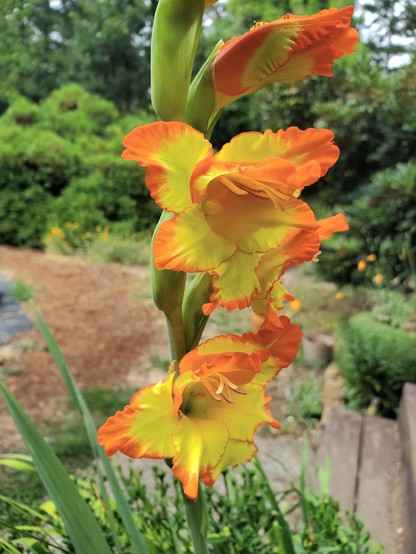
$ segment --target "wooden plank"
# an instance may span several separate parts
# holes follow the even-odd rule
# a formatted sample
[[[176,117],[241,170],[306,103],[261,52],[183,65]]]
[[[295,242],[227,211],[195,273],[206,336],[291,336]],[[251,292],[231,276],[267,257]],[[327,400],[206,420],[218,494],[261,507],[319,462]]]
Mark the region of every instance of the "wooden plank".
[[[356,513],[364,523],[366,528],[375,540],[385,547],[387,553],[396,554],[396,519],[394,495],[397,484],[398,465],[400,465],[400,455],[398,425],[396,421],[378,417],[364,416],[362,435],[362,444],[360,456]]]
[[[338,501],[344,510],[353,511],[355,494],[358,465],[361,427],[363,416],[359,414],[334,405],[329,410],[326,419],[327,423],[323,435],[322,441],[318,450],[316,466],[325,466],[327,459],[330,465],[330,474],[329,487],[331,496]]]
[[[400,406],[399,417],[399,427],[402,450],[402,459],[404,483],[404,524],[405,531],[404,544],[404,550],[405,554],[414,554],[416,551],[416,385],[408,383],[404,387]]]

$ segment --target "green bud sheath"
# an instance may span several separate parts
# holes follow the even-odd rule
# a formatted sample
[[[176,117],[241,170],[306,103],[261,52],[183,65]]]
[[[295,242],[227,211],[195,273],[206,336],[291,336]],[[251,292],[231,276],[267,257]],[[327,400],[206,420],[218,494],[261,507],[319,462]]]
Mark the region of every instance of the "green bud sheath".
[[[207,303],[212,293],[211,282],[211,275],[202,273],[196,275],[190,285],[187,289],[184,298],[182,311],[183,315],[184,328],[187,350],[191,350],[198,344],[209,317],[204,315],[202,309],[203,304]]]
[[[171,360],[179,361],[186,354],[186,343],[182,317],[182,302],[184,293],[186,278],[186,274],[182,272],[177,272],[169,270],[158,270],[155,265],[153,254],[153,241],[161,224],[173,216],[167,212],[163,212],[157,225],[153,235],[151,250],[150,269],[150,276],[152,296],[155,304],[159,309],[165,313],[170,345]]]
[[[203,14],[205,5],[204,0],[160,0],[155,15],[152,37],[151,54],[151,92],[153,108],[162,121],[183,121],[188,92],[195,55],[201,31]]]
[[[155,266],[153,256],[153,241],[161,224],[173,216],[168,212],[163,212],[157,225],[154,231],[151,247],[150,274],[152,296],[156,306],[167,315],[174,313],[178,308],[182,306],[182,301],[185,287],[186,273],[168,270],[158,270]]]
[[[186,108],[185,121],[196,129],[205,134],[210,131],[210,127],[216,122],[216,117],[219,111],[216,107],[216,95],[213,72],[214,63],[220,48],[224,42],[220,41],[211,53],[195,77],[189,89],[189,93]]]

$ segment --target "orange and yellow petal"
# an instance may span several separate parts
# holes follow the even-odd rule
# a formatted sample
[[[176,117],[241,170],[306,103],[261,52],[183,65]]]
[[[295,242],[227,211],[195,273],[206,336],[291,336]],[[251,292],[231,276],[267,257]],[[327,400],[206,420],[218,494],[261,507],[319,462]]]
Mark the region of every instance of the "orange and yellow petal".
[[[340,232],[348,230],[349,228],[348,222],[343,214],[339,214],[319,221],[318,233],[320,241],[325,240],[331,237],[334,232]]]
[[[228,429],[229,437],[233,439],[252,442],[256,429],[261,425],[267,423],[276,428],[280,428],[280,424],[272,417],[269,407],[270,399],[265,393],[264,386],[251,383],[240,387],[244,394],[233,392],[231,394],[232,398],[231,402],[213,400],[208,394],[204,396],[201,395],[194,404],[192,410],[192,417],[212,420],[224,422]]]
[[[339,156],[339,148],[333,144],[334,135],[330,130],[311,128],[303,131],[295,127],[291,127],[284,131],[280,130],[275,133],[269,129],[263,133],[253,132],[243,133],[235,137],[220,150],[215,156],[215,163],[220,162],[236,163],[243,158],[246,164],[255,164],[262,163],[269,158],[282,158],[293,163],[297,171],[297,185],[301,188],[317,181],[320,176],[324,176],[330,167],[334,165]],[[316,168],[319,164],[319,174]]]
[[[184,356],[180,362],[179,367],[180,372],[195,371],[205,364],[209,364],[226,353],[251,355],[254,352],[259,349],[258,343],[256,342],[254,333],[248,333],[241,336],[233,334],[222,335],[216,336],[207,340],[200,344],[190,352]]]
[[[259,279],[261,286],[261,290],[266,293],[277,279],[281,277],[288,268],[296,264],[300,264],[312,260],[319,250],[320,242],[318,232],[312,231],[296,230],[287,235],[287,240],[282,242],[282,244],[270,250],[262,255],[256,268],[256,273]]]
[[[217,336],[202,343],[184,357],[180,363],[180,372],[192,372],[205,365],[209,366],[213,372],[216,364],[220,372],[222,366],[226,367],[222,357],[227,353],[231,356],[236,356],[233,360],[233,365],[250,369],[250,365],[244,357],[238,358],[243,355],[253,358],[253,372],[251,382],[265,384],[282,369],[290,364],[296,356],[301,337],[300,327],[291,323],[287,316],[279,316],[270,304],[266,309],[265,318],[262,325],[257,333],[246,333],[240,336],[232,334]],[[260,371],[254,368],[260,363]]]
[[[252,383],[265,384],[275,377],[282,369],[288,366],[296,357],[302,336],[301,330],[298,325],[291,324],[290,320],[286,316],[276,317],[282,326],[278,328],[270,323],[271,319],[271,312],[275,313],[271,305],[268,305],[266,312],[266,320],[259,332],[259,339],[267,349],[268,357],[261,365],[261,369],[253,378]]]
[[[111,456],[118,451],[132,458],[171,458],[176,454],[172,442],[172,434],[179,421],[173,415],[172,387],[173,373],[165,382],[161,382],[141,390],[132,398],[131,402],[122,412],[118,412],[107,420],[98,432],[98,441],[105,449],[107,455]]]
[[[225,451],[218,464],[205,474],[200,476],[207,486],[212,486],[218,478],[221,473],[228,467],[235,467],[239,464],[249,462],[257,452],[257,447],[252,442],[246,441],[239,441],[234,439],[230,439],[227,444]]]
[[[212,182],[208,187],[206,199],[201,204],[208,224],[214,233],[235,244],[238,248],[247,253],[266,252],[280,243],[294,229],[302,229],[315,230],[319,227],[314,214],[307,204],[291,196],[283,199],[275,198],[264,198],[256,194],[250,194],[245,191],[241,193],[235,193],[221,183]]]
[[[263,315],[266,313],[267,307],[270,303],[273,306],[274,310],[279,311],[284,307],[284,301],[290,301],[294,300],[294,296],[287,290],[281,281],[275,280],[267,291],[253,298],[251,303],[253,311],[259,315]]]
[[[162,224],[154,240],[154,256],[155,264],[158,269],[169,269],[178,271],[193,272],[207,271],[216,267],[222,262],[232,256],[236,249],[235,244],[223,238],[212,231],[199,204],[195,204],[183,212],[174,216],[174,218]]]
[[[222,421],[183,416],[176,429],[172,438],[176,453],[173,462],[172,470],[175,475],[181,482],[183,486],[184,492],[189,498],[196,499],[198,495],[198,480],[200,476],[208,472],[219,463],[225,451],[229,438],[227,426]]]
[[[239,97],[259,90],[269,83],[287,80],[302,79],[312,74],[328,76],[332,75],[331,68],[334,60],[345,54],[353,52],[358,38],[357,30],[348,28],[353,12],[353,5],[342,9],[332,8],[311,16],[297,16],[287,15],[273,22],[255,26],[248,32],[227,42],[222,46],[214,64],[214,81],[217,94],[217,108],[223,107]]]
[[[261,88],[263,82],[269,78],[270,74],[285,63],[298,31],[298,27],[294,26],[277,33],[272,24],[268,23],[254,28],[240,36],[228,41],[222,46],[214,64],[214,81],[217,92],[226,97],[238,97],[243,95],[253,88]],[[218,101],[218,108],[222,105],[222,101]]]
[[[340,9],[332,8],[323,10],[311,16],[303,15],[298,16],[289,14],[276,21],[282,27],[294,24],[300,25],[302,29],[294,46],[294,51],[304,50],[316,44],[321,40],[325,39],[330,40],[330,45],[334,51],[336,59],[345,54],[353,52],[358,39],[358,34],[355,29],[349,28],[354,10],[354,6],[350,5]],[[347,35],[343,31],[348,31]]]
[[[233,256],[223,263],[218,266],[213,273],[212,286],[214,291],[210,298],[210,302],[203,305],[203,312],[208,316],[217,306],[221,306],[230,310],[237,309],[243,309],[249,306],[251,297],[260,287],[258,279],[255,273],[255,268],[258,262],[259,256],[257,253],[249,254],[238,249]]]
[[[134,160],[140,165],[148,168],[145,179],[146,184],[157,204],[164,210],[176,212],[184,210],[192,204],[190,182],[195,165],[213,154],[212,147],[202,134],[185,123],[160,121],[136,128],[125,137],[124,142],[126,149],[122,154],[123,159]]]

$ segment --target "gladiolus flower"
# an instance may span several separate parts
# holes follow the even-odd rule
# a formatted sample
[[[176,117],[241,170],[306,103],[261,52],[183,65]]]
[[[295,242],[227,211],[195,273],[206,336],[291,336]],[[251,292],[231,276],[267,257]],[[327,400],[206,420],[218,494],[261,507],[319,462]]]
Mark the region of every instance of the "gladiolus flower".
[[[257,91],[271,83],[304,79],[312,75],[333,77],[332,66],[335,60],[354,51],[358,38],[357,30],[349,27],[354,9],[352,5],[341,9],[331,8],[310,16],[286,15],[279,19],[268,23],[258,23],[246,33],[230,40],[217,47],[195,78],[191,86],[188,98],[187,116],[194,126],[204,131],[209,127],[218,111],[239,98]]]
[[[357,269],[360,273],[361,272],[365,271],[367,264],[365,260],[359,260],[358,264],[357,265]]]
[[[125,139],[122,158],[135,160],[139,165],[148,166],[145,181],[155,201],[162,209],[173,213],[173,218],[160,226],[154,241],[154,260],[157,268],[194,273],[203,272],[212,274],[212,286],[214,291],[204,309],[206,315],[219,305],[231,309],[247,307],[251,303],[255,311],[263,313],[265,301],[271,298],[276,308],[280,308],[282,299],[291,297],[278,280],[288,267],[312,259],[320,249],[320,241],[348,227],[344,217],[340,215],[318,222],[307,204],[297,198],[302,188],[315,182],[337,161],[339,150],[333,143],[333,133],[324,129],[309,129],[303,132],[294,127],[275,133],[269,130],[264,133],[251,132],[239,135],[214,155],[212,147],[202,134],[185,124],[176,122],[158,122],[134,129]]]
[[[300,329],[297,325],[292,325],[287,317],[278,317],[269,306],[266,319],[258,333],[248,333],[242,336],[232,335],[218,336],[203,343],[183,357],[179,364],[179,374],[175,380],[175,374],[172,370],[165,381],[142,389],[134,395],[129,405],[122,411],[109,418],[99,431],[98,442],[105,447],[108,457],[119,451],[132,458],[161,458],[172,459],[172,470],[183,486],[185,494],[194,500],[198,493],[198,478],[211,487],[225,467],[237,465],[250,460],[257,450],[253,442],[256,429],[265,422],[278,429],[280,425],[273,417],[269,408],[270,398],[265,394],[264,385],[283,368],[288,366],[296,355],[301,336]]]
[[[332,76],[331,68],[335,59],[354,51],[358,38],[357,30],[349,28],[354,8],[350,6],[341,9],[332,8],[311,16],[302,16],[286,15],[274,22],[257,25],[241,36],[228,41],[222,46],[214,64],[214,81],[217,94],[217,108],[225,106],[238,97],[252,93],[273,82],[299,80],[311,75]]]

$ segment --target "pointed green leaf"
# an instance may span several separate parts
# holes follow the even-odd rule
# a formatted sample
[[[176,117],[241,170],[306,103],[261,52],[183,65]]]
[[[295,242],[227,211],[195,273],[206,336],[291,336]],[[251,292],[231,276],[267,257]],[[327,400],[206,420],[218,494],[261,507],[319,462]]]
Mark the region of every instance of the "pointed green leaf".
[[[97,442],[97,429],[87,405],[68,367],[60,349],[54,337],[39,314],[35,310],[35,317],[39,328],[45,340],[47,346],[74,402],[83,417],[84,423],[91,447],[95,456],[101,463],[104,469],[104,473],[111,487],[117,506],[117,511],[123,522],[125,530],[129,537],[132,545],[132,554],[148,554],[148,550],[145,539],[139,529],[125,495],[121,487],[110,461],[105,454],[104,450]],[[101,492],[103,499],[107,499],[107,494],[103,486]],[[116,545],[117,543],[117,536],[113,535]]]
[[[7,467],[9,467],[18,471],[29,472],[36,472],[36,470],[32,464],[26,462],[21,460],[4,457],[0,457],[0,465]]]
[[[77,554],[90,554],[94,552],[102,554],[112,554],[102,531],[89,507],[79,493],[75,485],[49,445],[45,441],[34,424],[4,383],[0,379],[0,391],[5,401],[7,407],[23,439],[37,469],[40,477],[49,495],[55,503],[64,523]]]

